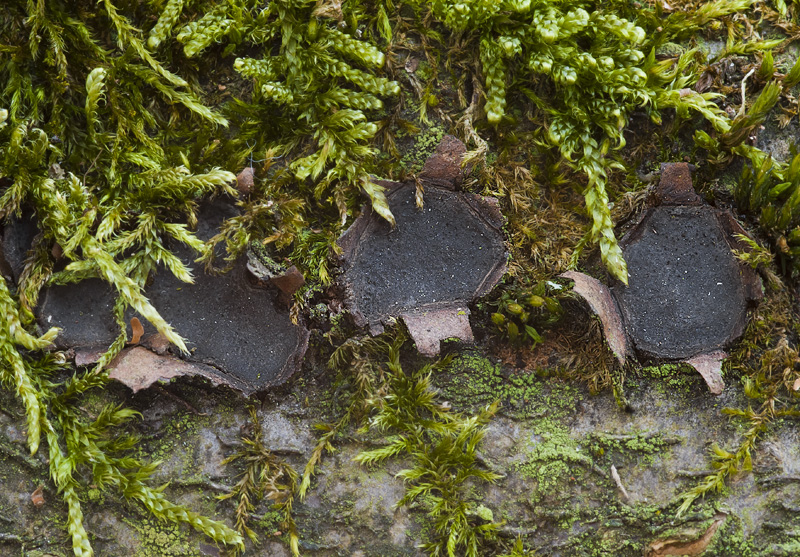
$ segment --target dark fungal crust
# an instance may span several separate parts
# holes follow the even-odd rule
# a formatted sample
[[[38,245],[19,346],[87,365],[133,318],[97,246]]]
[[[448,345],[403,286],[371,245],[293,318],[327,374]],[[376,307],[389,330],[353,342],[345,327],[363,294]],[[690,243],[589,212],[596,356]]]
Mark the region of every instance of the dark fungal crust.
[[[629,271],[629,282],[627,286],[617,283],[612,286],[612,292],[620,308],[629,337],[641,357],[685,360],[703,353],[724,349],[742,335],[746,323],[748,303],[761,295],[758,280],[753,271],[735,258],[730,249],[738,246],[733,234],[741,230],[731,215],[704,204],[693,191],[689,164],[662,164],[662,178],[656,189],[654,206],[644,213],[636,226],[620,241]]]
[[[349,306],[359,326],[369,325],[371,332],[381,332],[382,323],[407,311],[469,303],[475,298],[488,292],[505,272],[506,251],[501,230],[502,220],[496,203],[471,194],[455,193],[432,187],[425,190],[423,209],[416,208],[414,184],[380,183],[389,189],[387,196],[390,208],[398,223],[394,229],[370,210],[366,211],[340,239],[345,267],[343,278]]]
[[[146,289],[146,294],[153,305],[185,340],[190,352],[180,357],[199,365],[193,370],[217,383],[221,382],[248,395],[285,383],[300,366],[308,345],[309,331],[304,327],[293,324],[286,309],[278,303],[278,291],[254,283],[247,274],[245,257],[241,257],[230,272],[220,275],[207,274],[195,263],[193,284],[184,283],[162,266]],[[101,279],[88,279],[76,284],[49,287],[45,290],[38,318],[43,327],[57,326],[63,329],[57,340],[63,348],[104,349],[115,339],[119,331],[112,313],[116,292]],[[203,205],[200,209],[197,236],[206,240],[215,233],[224,219],[237,213],[231,201],[219,198]],[[197,257],[188,247],[174,245],[174,251],[188,266]],[[144,327],[144,336],[149,337],[157,332],[147,320],[138,316]],[[129,309],[124,319],[128,322],[138,314]]]
[[[636,238],[622,249],[630,270],[628,287],[616,285],[613,289],[622,311],[628,332],[638,351],[649,357],[684,359],[709,350],[721,349],[742,333],[746,316],[746,302],[738,264],[731,252],[713,212],[698,206],[665,206],[652,209],[639,225]]]

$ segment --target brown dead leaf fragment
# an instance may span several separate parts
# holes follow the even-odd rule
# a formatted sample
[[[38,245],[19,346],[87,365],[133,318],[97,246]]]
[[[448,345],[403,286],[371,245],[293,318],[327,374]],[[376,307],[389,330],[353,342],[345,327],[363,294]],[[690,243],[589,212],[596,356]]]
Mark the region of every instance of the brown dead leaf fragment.
[[[687,541],[684,537],[680,538],[674,537],[653,541],[645,551],[645,557],[686,556],[692,557],[701,555],[706,550],[719,526],[726,520],[727,515],[723,513],[718,513],[709,527],[700,537]]]
[[[291,296],[305,284],[304,276],[295,265],[291,265],[283,274],[275,276],[270,279],[270,282],[278,288],[284,293]]]
[[[721,394],[724,389],[724,381],[722,377],[722,362],[727,356],[726,352],[718,350],[706,353],[700,354],[685,361],[701,374],[712,394],[717,395]]]
[[[624,366],[632,351],[622,322],[622,318],[607,286],[592,277],[576,271],[568,271],[559,275],[574,282],[574,291],[586,300],[592,311],[600,318],[606,340],[609,346],[621,365]]]
[[[36,489],[31,495],[31,501],[35,507],[41,507],[44,505],[45,501],[43,494],[43,486],[39,485]]]
[[[337,21],[342,21],[343,17],[342,6],[342,0],[319,0],[316,5],[312,13],[313,16],[317,17],[333,19]]]
[[[126,385],[135,393],[158,382],[168,382],[174,378],[186,375],[202,375],[208,377],[200,367],[175,358],[155,354],[142,347],[133,347],[122,352],[109,367],[110,369],[109,377]]]
[[[140,321],[137,317],[132,317],[130,323],[132,331],[132,336],[130,344],[134,345],[139,344],[141,338],[144,333],[144,329]]]

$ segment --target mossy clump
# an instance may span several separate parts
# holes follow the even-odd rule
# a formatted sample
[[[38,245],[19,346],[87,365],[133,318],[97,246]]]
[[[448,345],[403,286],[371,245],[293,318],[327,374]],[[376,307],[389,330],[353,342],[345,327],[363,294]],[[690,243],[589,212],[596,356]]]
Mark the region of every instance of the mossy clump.
[[[521,407],[527,402],[535,399],[542,392],[542,384],[533,373],[523,372],[518,375],[512,375],[506,372],[501,365],[478,353],[463,352],[457,355],[446,368],[434,377],[434,381],[443,396],[458,408],[471,410],[500,399],[504,404],[504,412]]]
[[[462,554],[468,557],[478,557],[488,540],[493,540],[499,527],[486,507],[474,503],[466,494],[471,482],[495,482],[501,475],[481,467],[476,450],[487,432],[486,426],[497,411],[500,402],[493,402],[474,415],[467,416],[451,411],[449,405],[439,400],[430,380],[433,366],[429,364],[407,374],[400,365],[400,342],[391,347],[386,368],[387,382],[385,391],[368,402],[372,413],[365,431],[369,428],[390,434],[381,448],[360,452],[355,461],[365,465],[373,465],[394,457],[404,456],[411,458],[411,467],[395,474],[407,482],[406,494],[397,505],[420,505],[426,512],[432,524],[430,539],[421,546],[432,555]]]
[[[458,409],[473,411],[496,400],[503,402],[502,413],[517,418],[534,418],[548,415],[558,418],[563,417],[571,412],[580,397],[577,389],[557,379],[546,381],[543,376],[533,371],[511,369],[477,352],[466,352],[457,354],[449,364],[434,375],[433,381],[443,396]]]
[[[543,341],[542,333],[544,328],[552,325],[558,321],[562,314],[562,308],[558,299],[559,293],[564,290],[560,285],[550,286],[546,281],[540,281],[531,285],[520,284],[504,289],[498,299],[488,304],[496,310],[490,315],[497,332],[513,345],[529,344],[534,347]]]
[[[697,63],[690,52],[681,56],[677,65],[655,60],[656,48],[720,16],[747,9],[749,0],[724,0],[716,2],[712,8],[691,14],[679,13],[666,15],[659,9],[637,9],[624,3],[570,2],[554,0],[473,0],[450,2],[440,0],[429,4],[431,13],[451,31],[470,32],[471,46],[480,60],[486,100],[483,108],[489,124],[500,125],[515,120],[508,117],[506,108],[512,94],[519,93],[530,101],[545,124],[546,133],[538,140],[556,147],[564,159],[588,180],[585,192],[586,206],[593,222],[590,237],[599,244],[603,260],[611,274],[627,283],[627,269],[614,234],[606,185],[610,172],[623,167],[611,155],[612,150],[622,148],[626,142],[623,132],[633,111],[643,108],[656,123],[661,121],[660,111],[671,108],[686,117],[691,109],[701,114],[717,128],[725,127],[727,118],[713,102],[715,95],[708,93],[680,94],[696,80]]]
[[[239,450],[223,460],[222,464],[241,462],[246,466],[237,483],[230,492],[217,497],[222,500],[237,497],[236,518],[237,529],[248,536],[254,543],[258,543],[258,537],[248,524],[250,514],[261,499],[266,497],[274,502],[273,509],[280,512],[281,519],[279,525],[281,529],[287,533],[288,543],[293,556],[299,556],[299,539],[292,511],[297,481],[297,474],[292,467],[274,455],[262,441],[262,430],[256,408],[250,406],[250,434],[242,437],[242,446]],[[277,531],[273,529],[270,533]]]
[[[695,370],[686,364],[678,363],[664,363],[659,365],[655,365],[645,366],[636,372],[636,375],[653,380],[653,383],[658,390],[667,394],[673,395],[682,394],[686,395],[691,393],[692,389],[701,389],[703,384],[699,381],[700,377]]]

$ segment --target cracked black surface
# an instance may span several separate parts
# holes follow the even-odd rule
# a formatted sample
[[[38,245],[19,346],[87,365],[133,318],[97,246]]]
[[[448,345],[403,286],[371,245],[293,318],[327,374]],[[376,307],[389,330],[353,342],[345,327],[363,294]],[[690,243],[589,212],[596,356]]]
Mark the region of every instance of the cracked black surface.
[[[741,333],[745,322],[747,305],[739,266],[729,247],[715,214],[706,206],[666,206],[653,209],[634,230],[630,239],[624,239],[623,253],[628,265],[629,285],[616,284],[612,289],[623,315],[627,331],[639,352],[646,356],[681,359],[691,357],[700,353],[722,348]]]
[[[374,216],[362,233],[357,248],[349,260],[344,277],[350,288],[354,305],[373,326],[388,316],[396,316],[405,311],[429,304],[471,301],[489,272],[506,259],[502,234],[482,219],[468,204],[462,195],[429,187],[424,194],[424,208],[418,209],[415,204],[415,189],[413,185],[403,185],[389,195],[389,204],[398,224],[394,229],[384,220]]]
[[[195,284],[188,284],[180,281],[162,266],[146,289],[145,294],[164,319],[184,338],[190,351],[187,360],[210,365],[235,387],[250,393],[285,381],[297,367],[307,344],[308,331],[291,323],[287,309],[276,307],[277,292],[249,284],[244,259],[238,261],[231,272],[221,275],[205,274],[201,264],[191,263],[196,256],[186,246],[174,246],[174,252],[194,270]],[[89,279],[77,284],[51,287],[46,290],[38,316],[43,326],[57,326],[63,329],[58,339],[59,345],[67,347],[106,347],[113,341],[119,331],[111,315],[115,294],[106,283],[98,279]],[[221,200],[203,205],[199,215],[198,236],[205,240],[215,233],[223,219],[232,215],[233,207]],[[157,332],[151,324],[139,315],[147,335]],[[130,310],[126,313],[126,323],[137,313]]]

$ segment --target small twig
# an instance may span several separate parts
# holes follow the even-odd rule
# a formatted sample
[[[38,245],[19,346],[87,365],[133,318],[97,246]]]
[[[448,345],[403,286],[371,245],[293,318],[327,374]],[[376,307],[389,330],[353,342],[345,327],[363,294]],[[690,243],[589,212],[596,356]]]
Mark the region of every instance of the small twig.
[[[617,470],[615,466],[612,464],[610,468],[611,472],[611,476],[620,493],[621,496],[624,503],[629,503],[630,498],[628,493],[622,483],[621,479]]]
[[[714,475],[718,472],[714,470],[698,470],[694,471],[688,470],[678,470],[676,473],[677,476],[684,477],[702,477]]]
[[[787,483],[800,482],[800,475],[778,475],[762,478],[758,478],[756,482],[763,485],[767,484],[780,483]]]
[[[215,491],[226,493],[230,493],[233,489],[229,486],[203,479],[196,479],[192,480],[187,480],[183,481],[179,480],[170,482],[170,486],[185,487],[203,487]]]
[[[737,117],[743,116],[745,112],[746,104],[746,82],[749,77],[755,72],[755,67],[746,74],[742,80],[741,85],[741,91],[742,103],[738,113],[737,112]]]
[[[0,542],[14,542],[22,544],[23,542],[22,538],[14,534],[6,533],[0,533]]]

